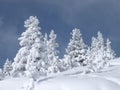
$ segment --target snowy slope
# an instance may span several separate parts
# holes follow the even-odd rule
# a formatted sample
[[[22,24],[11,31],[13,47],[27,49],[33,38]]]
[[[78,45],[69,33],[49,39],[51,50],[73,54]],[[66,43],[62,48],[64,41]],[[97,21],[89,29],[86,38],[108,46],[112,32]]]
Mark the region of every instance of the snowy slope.
[[[109,62],[111,66],[118,65],[120,65],[120,58],[118,58],[113,60],[112,60]]]
[[[112,67],[105,69],[104,72],[100,73],[94,73],[83,75],[85,74],[81,75],[81,73],[80,68],[76,68],[65,72],[52,75],[51,75],[47,77],[41,77],[38,81],[34,82],[31,80],[27,78],[12,78],[6,79],[2,81],[0,81],[0,90],[120,90],[120,65],[118,65],[120,58],[119,60],[111,61]],[[116,61],[116,64],[114,63],[114,66],[112,62],[114,62]]]
[[[0,82],[0,90],[22,90],[22,86],[24,82],[25,82],[29,79],[21,78],[16,78],[14,79],[8,79],[1,81]]]

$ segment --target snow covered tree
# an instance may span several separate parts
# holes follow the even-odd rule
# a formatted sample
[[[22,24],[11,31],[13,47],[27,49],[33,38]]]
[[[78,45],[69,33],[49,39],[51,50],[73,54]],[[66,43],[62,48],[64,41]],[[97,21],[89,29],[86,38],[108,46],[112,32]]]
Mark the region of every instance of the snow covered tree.
[[[51,30],[49,37],[49,40],[47,42],[47,49],[48,63],[48,73],[54,73],[59,71],[58,64],[59,60],[59,56],[58,55],[59,51],[57,49],[59,45],[58,44],[57,42],[56,44],[56,38],[57,36],[54,32],[54,30]],[[46,39],[47,41],[47,37],[46,35]]]
[[[12,69],[12,63],[7,57],[7,59],[3,67],[3,72],[4,76],[10,76],[10,73]]]
[[[45,33],[44,38],[44,43],[46,46],[47,48],[48,40],[48,35],[49,34]],[[47,50],[47,49],[46,48],[46,50]]]
[[[4,77],[1,67],[0,69],[0,80],[3,80],[4,78]]]
[[[111,60],[114,59],[116,54],[115,53],[112,49],[111,46],[111,41],[108,39],[107,38],[106,44],[106,48],[105,49],[106,53],[104,54],[106,54],[106,58],[107,60]]]
[[[91,71],[92,73],[94,70],[94,65],[96,65],[96,62],[94,63],[93,61],[97,61],[94,59],[98,57],[97,56],[98,51],[97,53],[98,49],[96,45],[97,43],[97,38],[93,37],[92,36],[92,41],[90,49],[89,47],[86,54],[87,58],[86,63],[88,67]]]
[[[31,49],[29,50],[29,54],[27,58],[26,69],[26,73],[28,76],[34,78],[32,79],[36,79],[38,76],[42,75],[45,75],[46,74],[47,64],[46,65],[47,61],[45,50],[47,49],[45,49],[45,45],[43,41],[43,36],[41,32],[40,31],[40,27],[38,27],[39,21],[36,17],[32,17],[32,18],[30,17],[25,23],[27,24],[24,26],[28,27],[29,32],[30,31],[29,35],[30,37],[30,41]]]
[[[75,30],[74,28],[72,32],[71,35],[72,33],[72,38],[71,38],[69,43],[68,44],[66,51],[66,55],[65,55],[63,60],[66,62],[66,67],[69,68],[77,67],[83,65],[83,63],[86,59],[86,46],[83,40],[82,35],[80,31],[80,30],[75,28]]]
[[[25,47],[27,46],[20,48],[20,49],[16,55],[16,58],[15,56],[14,61],[12,65],[13,69],[12,68],[11,75],[14,76],[20,76],[18,75],[23,74],[26,69],[25,66],[27,62],[27,57],[29,53],[29,47]]]
[[[105,66],[107,62],[105,58],[105,49],[104,40],[102,34],[103,33],[98,32],[98,34],[97,38],[93,37],[92,36],[92,41],[90,50],[88,54],[87,59],[88,63],[87,63],[89,67],[90,68],[91,68],[93,72],[99,71],[100,70]]]
[[[24,27],[26,28],[26,31],[22,33],[20,38],[18,40],[21,42],[19,43],[21,47],[16,56],[14,59],[14,61],[12,65],[13,67],[13,69],[11,73],[12,73],[12,76],[17,76],[21,74],[24,74],[24,71],[26,71],[26,66],[28,58],[28,56],[30,53],[30,51],[35,41],[35,38],[39,36],[36,34],[41,34],[39,31],[40,27],[38,27],[39,21],[37,18],[38,17],[30,16],[29,19],[28,19],[23,23],[25,23]]]

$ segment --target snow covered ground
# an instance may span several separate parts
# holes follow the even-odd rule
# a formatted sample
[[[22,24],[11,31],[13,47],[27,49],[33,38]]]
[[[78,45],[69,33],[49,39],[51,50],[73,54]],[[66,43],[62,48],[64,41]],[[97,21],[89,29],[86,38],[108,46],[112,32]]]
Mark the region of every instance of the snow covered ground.
[[[0,81],[0,90],[120,90],[120,59],[117,59],[110,62],[111,66],[110,68],[107,68],[103,71],[105,72],[100,73],[82,74],[81,76],[81,72],[79,68],[76,68],[65,72],[52,75],[51,75],[47,77],[42,77],[38,80],[35,82],[27,78],[11,78]]]

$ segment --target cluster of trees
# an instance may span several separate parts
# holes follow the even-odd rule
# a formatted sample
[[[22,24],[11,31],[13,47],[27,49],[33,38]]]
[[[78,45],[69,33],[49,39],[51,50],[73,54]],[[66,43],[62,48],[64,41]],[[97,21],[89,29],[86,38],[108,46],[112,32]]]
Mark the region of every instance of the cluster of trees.
[[[7,59],[5,65],[4,63],[3,72],[4,76],[12,76],[14,77],[23,75],[36,79],[40,76],[44,76],[53,73],[61,72],[75,67],[81,67],[90,68],[88,69],[92,72],[96,72],[102,70],[105,66],[109,66],[108,63],[108,61],[115,58],[115,53],[111,48],[111,43],[109,39],[108,38],[105,42],[102,35],[102,33],[98,32],[97,37],[92,37],[92,41],[91,46],[87,46],[84,42],[80,30],[76,28],[72,30],[71,36],[72,34],[72,36],[70,40],[66,49],[66,52],[63,59],[60,59],[58,54],[59,54],[58,48],[59,46],[57,42],[56,41],[57,36],[52,29],[49,35],[46,32],[44,35],[41,33],[41,29],[39,26],[39,21],[37,17],[31,16],[23,23],[25,23],[24,27],[26,28],[25,32],[22,33],[20,38],[17,40],[21,41],[19,43],[21,47],[15,57],[13,63],[9,60]]]

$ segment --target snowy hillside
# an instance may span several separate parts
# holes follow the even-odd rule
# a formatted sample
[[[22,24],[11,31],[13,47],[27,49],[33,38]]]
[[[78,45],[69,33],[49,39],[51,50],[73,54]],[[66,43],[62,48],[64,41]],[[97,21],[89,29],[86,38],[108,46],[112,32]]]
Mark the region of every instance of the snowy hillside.
[[[0,81],[0,90],[120,90],[120,59],[118,59],[110,62],[110,63],[112,66],[107,69],[104,70],[104,72],[100,73],[82,74],[81,73],[80,68],[75,68],[71,70],[65,72],[52,75],[50,75],[46,77],[42,77],[35,82],[27,78],[7,78],[4,80]],[[116,61],[116,65],[115,63]],[[119,62],[119,66],[118,64]]]

